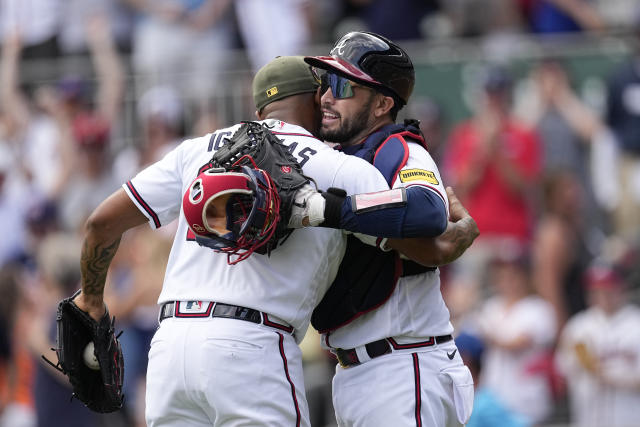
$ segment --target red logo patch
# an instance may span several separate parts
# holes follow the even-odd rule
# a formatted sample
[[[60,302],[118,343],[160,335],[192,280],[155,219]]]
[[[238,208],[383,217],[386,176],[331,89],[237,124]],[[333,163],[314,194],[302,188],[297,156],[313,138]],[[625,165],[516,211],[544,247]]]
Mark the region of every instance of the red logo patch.
[[[291,173],[291,167],[289,166],[281,166],[281,169],[283,173]]]

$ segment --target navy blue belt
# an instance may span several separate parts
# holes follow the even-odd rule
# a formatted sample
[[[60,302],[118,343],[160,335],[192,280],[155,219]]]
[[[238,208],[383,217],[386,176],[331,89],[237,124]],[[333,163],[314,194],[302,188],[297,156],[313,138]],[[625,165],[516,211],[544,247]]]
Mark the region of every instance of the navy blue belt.
[[[217,318],[228,318],[247,321],[275,328],[290,333],[294,331],[293,327],[279,319],[276,321],[274,317],[266,313],[253,309],[239,306],[207,301],[176,301],[162,304],[159,316],[159,322],[171,317],[182,318],[203,318],[208,317]]]
[[[440,336],[430,337],[424,341],[407,344],[402,344],[398,343],[392,338],[383,339],[366,344],[364,347],[368,356],[372,359],[392,352],[392,349],[398,350],[405,349],[414,349],[428,347],[436,344],[440,344],[453,340],[452,334]],[[334,352],[339,362],[342,367],[347,367],[361,364],[362,362],[358,357],[356,348],[348,349],[336,348]]]

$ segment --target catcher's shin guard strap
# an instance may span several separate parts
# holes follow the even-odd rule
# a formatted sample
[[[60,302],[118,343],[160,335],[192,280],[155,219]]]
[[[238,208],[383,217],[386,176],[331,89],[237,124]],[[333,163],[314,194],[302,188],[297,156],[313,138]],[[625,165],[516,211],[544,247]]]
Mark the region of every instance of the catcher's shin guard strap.
[[[347,195],[344,190],[338,188],[330,187],[326,192],[322,192],[322,195],[326,200],[324,216],[324,222],[320,224],[321,227],[341,229],[342,209]]]

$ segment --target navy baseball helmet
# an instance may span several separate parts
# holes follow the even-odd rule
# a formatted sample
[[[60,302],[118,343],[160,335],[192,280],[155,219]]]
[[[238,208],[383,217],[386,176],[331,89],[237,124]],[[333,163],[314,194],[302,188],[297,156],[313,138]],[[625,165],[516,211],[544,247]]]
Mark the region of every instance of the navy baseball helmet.
[[[341,38],[332,49],[329,56],[321,56],[305,57],[305,61],[312,66],[332,72],[354,81],[374,88],[387,95],[392,96],[401,107],[406,104],[413,90],[415,82],[415,74],[413,65],[407,53],[396,44],[384,37],[374,33],[357,31],[348,33]]]

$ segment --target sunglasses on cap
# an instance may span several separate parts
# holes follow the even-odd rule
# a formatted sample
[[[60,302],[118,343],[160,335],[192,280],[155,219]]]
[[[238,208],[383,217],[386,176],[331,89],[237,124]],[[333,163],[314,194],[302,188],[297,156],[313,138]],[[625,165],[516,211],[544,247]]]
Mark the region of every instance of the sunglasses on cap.
[[[343,77],[330,72],[325,72],[320,74],[321,90],[321,94],[325,93],[327,89],[331,89],[333,97],[336,99],[346,99],[354,96],[354,88],[363,86],[358,85]]]

